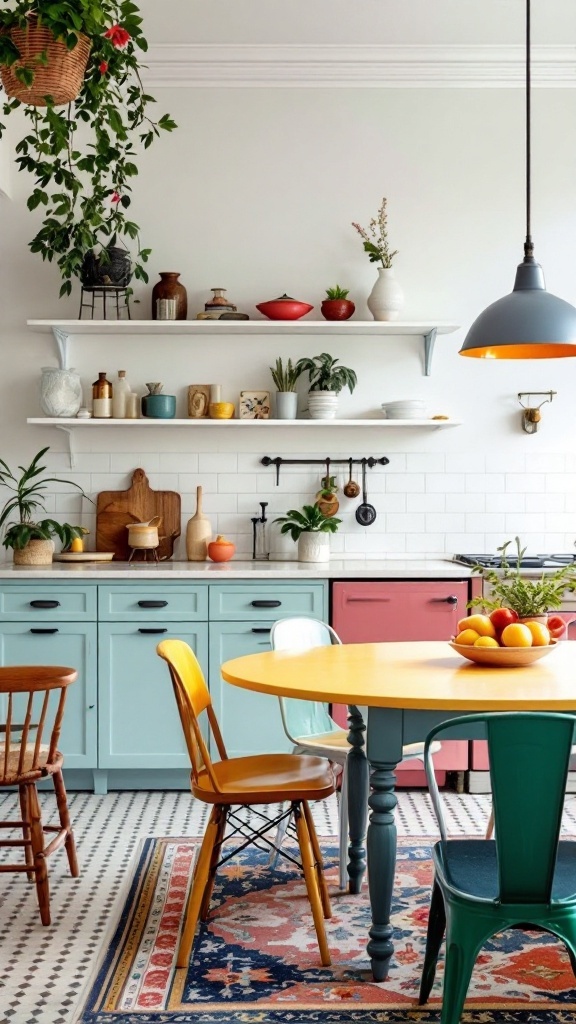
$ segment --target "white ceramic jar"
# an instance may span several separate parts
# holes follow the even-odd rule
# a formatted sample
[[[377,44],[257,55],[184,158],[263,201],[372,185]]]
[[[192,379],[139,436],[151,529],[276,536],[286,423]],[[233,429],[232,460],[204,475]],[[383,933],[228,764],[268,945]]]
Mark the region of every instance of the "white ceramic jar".
[[[322,562],[329,561],[330,555],[329,535],[327,532],[313,531],[308,531],[300,534],[298,541],[298,561],[303,562]]]
[[[404,304],[404,293],[395,278],[394,268],[378,268],[378,277],[367,300],[368,308],[376,321],[391,321],[397,319],[400,311]]]
[[[336,415],[338,403],[338,394],[333,391],[310,391],[308,395],[308,408],[311,419],[334,419]]]
[[[82,404],[82,387],[80,377],[74,368],[62,369],[55,367],[43,367],[40,383],[40,406],[45,415],[52,417],[66,418],[75,417]]]

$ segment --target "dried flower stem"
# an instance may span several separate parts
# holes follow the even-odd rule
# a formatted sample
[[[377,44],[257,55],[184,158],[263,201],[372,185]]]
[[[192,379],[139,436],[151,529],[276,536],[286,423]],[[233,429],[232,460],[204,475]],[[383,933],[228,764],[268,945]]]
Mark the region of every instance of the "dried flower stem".
[[[378,213],[378,218],[372,218],[369,225],[369,232],[357,223],[352,221],[352,226],[357,230],[363,240],[364,250],[369,254],[370,262],[381,262],[383,269],[391,269],[394,256],[398,254],[398,250],[390,251],[387,230],[387,215],[386,211],[387,199],[383,198]]]

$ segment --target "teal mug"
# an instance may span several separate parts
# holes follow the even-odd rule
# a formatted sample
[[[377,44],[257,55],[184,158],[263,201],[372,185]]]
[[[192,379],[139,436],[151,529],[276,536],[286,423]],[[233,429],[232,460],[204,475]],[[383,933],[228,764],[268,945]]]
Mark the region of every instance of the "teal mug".
[[[149,418],[156,418],[169,419],[175,417],[176,409],[176,396],[172,395],[158,394],[148,394],[143,396],[141,401],[142,415]]]

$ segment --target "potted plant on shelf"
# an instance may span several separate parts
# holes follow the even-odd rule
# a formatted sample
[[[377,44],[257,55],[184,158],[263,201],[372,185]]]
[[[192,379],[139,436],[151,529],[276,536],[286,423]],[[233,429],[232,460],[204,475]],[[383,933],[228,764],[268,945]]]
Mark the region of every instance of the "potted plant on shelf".
[[[328,561],[330,556],[329,534],[336,532],[342,521],[334,516],[328,517],[323,514],[317,505],[304,505],[301,511],[293,509],[288,511],[286,516],[276,518],[273,522],[282,524],[280,534],[289,534],[294,542],[298,542],[298,561],[305,562],[321,562]]]
[[[57,536],[65,549],[70,547],[74,539],[82,537],[87,531],[84,527],[66,523],[62,524],[50,518],[39,520],[35,518],[38,511],[45,511],[45,486],[50,483],[65,483],[77,489],[83,497],[88,497],[80,486],[74,482],[55,477],[41,477],[46,468],[38,463],[48,450],[46,446],[36,454],[28,467],[18,466],[21,473],[20,477],[15,476],[4,460],[0,459],[0,483],[12,492],[0,512],[0,527],[6,527],[2,545],[13,550],[13,559],[15,565],[43,565],[51,563],[54,549],[53,537]]]
[[[284,367],[281,358],[277,358],[275,367],[269,367],[272,377],[277,389],[276,400],[276,415],[278,419],[295,419],[297,415],[298,396],[295,389],[296,382],[303,371],[292,364],[291,358],[287,360],[286,367]]]
[[[305,372],[309,373],[310,388],[308,399],[308,406],[311,418],[318,419],[333,419],[336,415],[339,394],[346,386],[353,392],[357,382],[357,376],[353,370],[343,366],[337,366],[338,360],[332,357],[326,352],[312,358],[302,358],[296,363],[296,368],[300,373]]]
[[[404,295],[395,277],[392,262],[399,250],[390,251],[387,228],[387,199],[383,197],[377,218],[371,218],[368,231],[355,222],[351,224],[358,232],[363,240],[363,248],[368,254],[370,262],[379,263],[378,277],[367,300],[368,307],[376,321],[389,321],[397,319],[398,314],[404,303]]]
[[[347,298],[349,291],[337,285],[333,288],[328,288],[326,291],[327,298],[322,301],[321,307],[321,311],[324,318],[331,321],[346,320],[350,318],[355,310],[355,304]]]
[[[519,537],[515,537],[516,551],[515,565],[511,565],[508,556],[509,540],[497,548],[501,555],[502,568],[497,570],[475,565],[472,571],[480,574],[489,588],[488,595],[474,598],[469,602],[470,606],[481,606],[489,612],[502,608],[511,610],[514,620],[539,620],[547,624],[552,636],[560,637],[565,632],[566,622],[560,616],[548,614],[561,607],[565,591],[574,592],[576,589],[576,566],[571,563],[551,572],[545,572],[537,579],[530,579],[522,574],[521,563],[527,548],[522,548]]]
[[[154,100],[143,88],[138,52],[148,49],[137,5],[130,0],[78,0],[59,3],[49,0],[3,0],[11,6],[0,11],[0,72],[7,99],[2,108],[6,116],[21,106],[31,126],[16,147],[18,168],[31,174],[35,183],[27,202],[30,210],[41,208],[45,218],[29,246],[45,260],[57,262],[62,278],[60,295],[71,294],[72,278],[80,275],[87,254],[106,250],[98,262],[111,269],[122,263],[121,283],[126,280],[127,253],[115,243],[124,237],[136,242],[137,252],[132,270],[136,279],[149,280],[144,267],[151,251],[141,247],[138,225],[128,218],[132,179],[139,173],[136,161],[141,148],[147,148],[162,131],[170,131],[177,126],[167,113],[152,121],[147,109]]]

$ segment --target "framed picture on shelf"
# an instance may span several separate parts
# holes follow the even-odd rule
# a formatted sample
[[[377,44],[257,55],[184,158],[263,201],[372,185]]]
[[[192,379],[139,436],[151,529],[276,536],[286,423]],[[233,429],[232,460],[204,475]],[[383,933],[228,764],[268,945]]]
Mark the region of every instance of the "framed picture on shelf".
[[[197,384],[193,384],[188,386],[188,416],[191,418],[208,418],[209,414],[210,394],[210,385]]]
[[[240,392],[239,414],[241,419],[269,419],[270,415],[270,393],[267,391],[250,391],[246,390]]]

